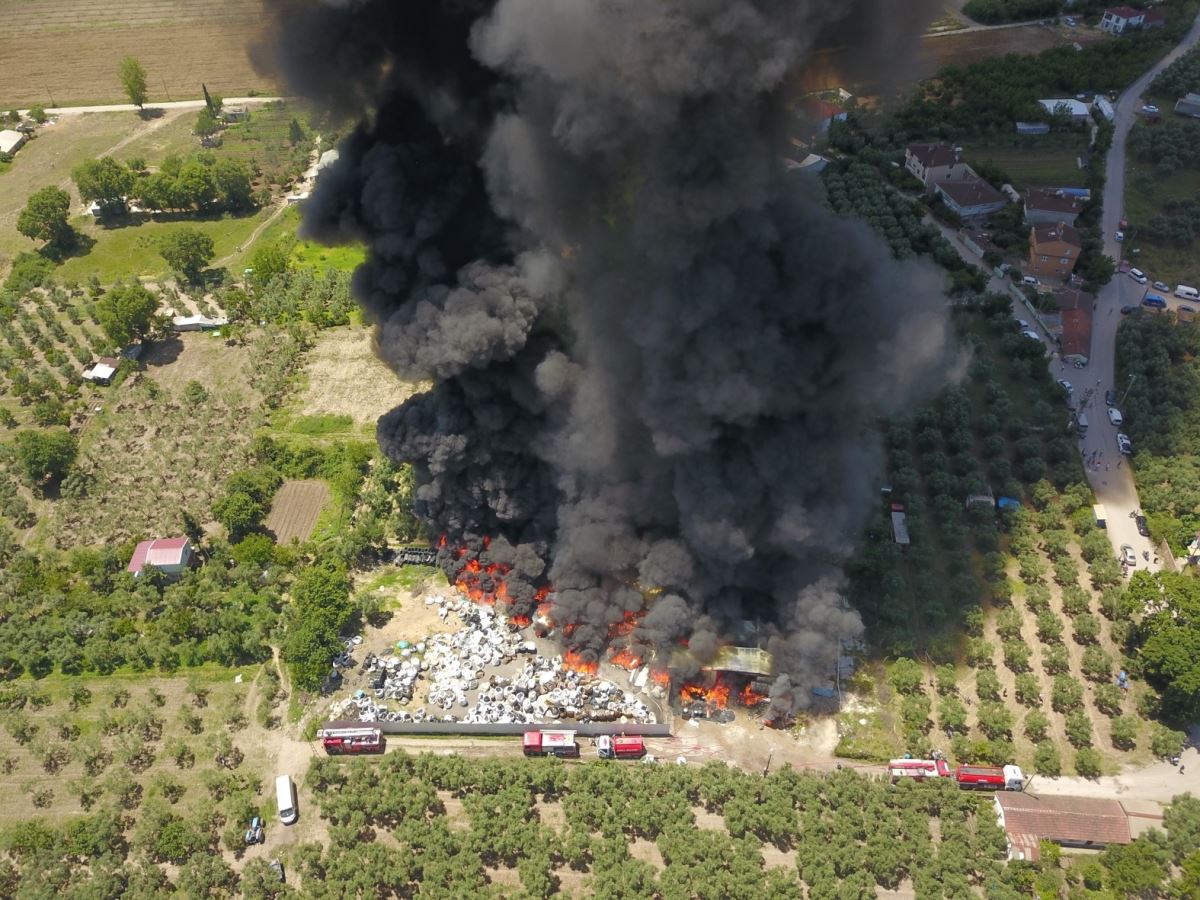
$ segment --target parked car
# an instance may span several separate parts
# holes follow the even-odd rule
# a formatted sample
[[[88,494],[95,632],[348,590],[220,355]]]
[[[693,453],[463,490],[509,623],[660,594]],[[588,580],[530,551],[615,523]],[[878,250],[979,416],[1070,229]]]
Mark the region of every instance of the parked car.
[[[1170,287],[1165,283],[1160,281],[1156,281],[1151,285],[1155,290],[1166,293],[1170,293]]]
[[[1144,272],[1137,268],[1130,268],[1128,275],[1136,282],[1143,285],[1147,283],[1148,279]]]
[[[285,881],[284,869],[281,863],[278,859],[272,859],[269,864],[270,869],[281,883]]]
[[[1143,299],[1142,304],[1147,307],[1161,310],[1167,308],[1167,303],[1164,297],[1152,294],[1147,294]]]
[[[1119,230],[1115,232],[1114,237],[1115,241],[1119,242],[1123,242],[1125,237],[1123,231]]]
[[[1021,333],[1025,336],[1033,340],[1041,342],[1040,336],[1035,332],[1031,330],[1026,330]]]
[[[1024,330],[1029,328],[1029,324],[1026,320],[1018,318],[1016,321],[1020,329]]]
[[[1025,275],[1022,279],[1022,284],[1030,286],[1036,286],[1040,283],[1037,277],[1029,275]]]
[[[1180,305],[1177,309],[1181,312],[1192,313],[1196,312],[1195,308],[1188,305]]]
[[[1115,406],[1117,402],[1117,395],[1115,390],[1110,389],[1105,392],[1105,401],[1107,406]]]
[[[1148,114],[1156,114],[1160,112],[1159,108],[1155,105],[1147,104],[1142,107],[1142,112]]]
[[[1066,26],[1070,28],[1074,28],[1077,26],[1077,22],[1075,18],[1067,16],[1069,17],[1064,17],[1063,21]],[[1077,95],[1077,99],[1081,100],[1087,95],[1081,94],[1082,95]]]
[[[1131,267],[1131,263],[1127,260],[1123,260],[1119,263],[1118,270],[1121,273],[1128,273]]]
[[[1073,385],[1068,381],[1061,379],[1056,382],[1069,396],[1073,393]]]
[[[1150,537],[1150,534],[1145,516],[1141,515],[1137,515],[1135,518],[1136,527],[1140,535],[1144,537]]]
[[[1114,406],[1109,406],[1107,410],[1109,420],[1111,424],[1120,427],[1123,423],[1123,417],[1119,410]]]
[[[1121,557],[1120,561],[1126,566],[1131,568],[1136,567],[1137,561],[1136,554],[1131,545],[1123,544],[1120,549]]]
[[[1123,315],[1128,315],[1132,313],[1137,311],[1138,307],[1129,305],[1120,307],[1120,313]]]
[[[250,827],[246,830],[244,838],[247,845],[264,842],[264,829],[261,817],[256,816],[251,819]]]
[[[1118,432],[1116,438],[1119,452],[1127,456],[1132,454],[1132,446],[1130,438],[1124,433]]]

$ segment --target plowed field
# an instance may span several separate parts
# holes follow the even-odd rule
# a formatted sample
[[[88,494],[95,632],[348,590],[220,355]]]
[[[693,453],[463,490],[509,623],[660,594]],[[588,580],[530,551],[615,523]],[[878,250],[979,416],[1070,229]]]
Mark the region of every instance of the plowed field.
[[[302,542],[308,539],[315,526],[320,512],[329,495],[328,487],[324,482],[316,480],[292,480],[284,483],[277,492],[264,526],[275,535],[278,544],[289,544],[294,538]]]
[[[214,93],[237,97],[253,91],[272,94],[277,86],[252,70],[246,45],[258,36],[262,22],[261,0],[0,0],[0,93],[0,106],[55,105],[126,102],[117,74],[118,62],[127,55],[137,56],[147,71],[151,100],[187,99],[200,96],[202,82]]]

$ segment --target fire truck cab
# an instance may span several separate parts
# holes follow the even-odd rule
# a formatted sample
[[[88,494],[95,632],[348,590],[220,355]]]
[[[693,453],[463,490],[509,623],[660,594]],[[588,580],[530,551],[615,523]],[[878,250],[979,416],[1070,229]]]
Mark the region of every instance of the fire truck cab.
[[[370,753],[379,753],[384,751],[384,741],[381,729],[377,727],[343,727],[333,726],[319,730],[317,736],[321,739],[326,752],[331,755]]]
[[[560,757],[579,757],[579,747],[575,740],[576,731],[570,730],[539,730],[525,732],[523,736],[523,753],[527,756],[537,756],[552,755]]]
[[[600,735],[596,740],[598,757],[605,759],[641,759],[646,752],[644,741],[641,736],[616,736]]]

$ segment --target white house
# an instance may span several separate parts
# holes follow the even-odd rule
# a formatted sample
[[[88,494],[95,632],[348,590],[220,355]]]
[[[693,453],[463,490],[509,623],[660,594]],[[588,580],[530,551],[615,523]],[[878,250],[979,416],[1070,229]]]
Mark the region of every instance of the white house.
[[[81,377],[94,383],[106,386],[110,384],[117,371],[121,361],[112,357],[101,357],[91,366],[83,370]]]
[[[180,332],[210,330],[223,327],[228,324],[228,319],[223,317],[215,318],[202,315],[195,315],[191,316],[175,316],[172,320],[173,331]]]
[[[966,162],[961,160],[959,153],[951,145],[944,143],[924,143],[907,145],[905,153],[905,167],[907,171],[924,184],[927,193],[932,191],[936,183],[950,181],[959,181],[976,177]]]
[[[1114,34],[1123,34],[1128,30],[1132,31],[1142,26],[1144,22],[1145,12],[1128,6],[1120,6],[1105,10],[1100,23],[1100,30]]]
[[[27,135],[18,131],[8,129],[0,131],[0,154],[12,156],[27,140]]]

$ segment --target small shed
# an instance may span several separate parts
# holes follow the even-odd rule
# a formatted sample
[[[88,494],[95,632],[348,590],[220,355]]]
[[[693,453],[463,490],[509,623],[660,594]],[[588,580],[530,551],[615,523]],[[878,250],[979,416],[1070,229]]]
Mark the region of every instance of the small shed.
[[[82,373],[82,378],[97,384],[106,386],[110,384],[115,376],[120,364],[120,360],[112,357],[101,357],[89,367],[84,369]]]
[[[127,570],[136,576],[140,575],[145,567],[150,566],[169,576],[180,576],[190,564],[192,557],[192,547],[187,537],[146,540],[137,545]]]
[[[0,131],[0,154],[10,156],[16,153],[24,144],[29,139],[27,135],[19,131],[8,129]]]
[[[172,320],[173,331],[180,332],[211,330],[221,328],[228,324],[228,319],[223,317],[210,317],[202,315],[195,315],[191,316],[175,316]]]
[[[911,542],[907,526],[906,515],[902,508],[898,510],[894,508],[891,513],[892,531],[893,540],[897,544],[903,547],[909,546]]]

